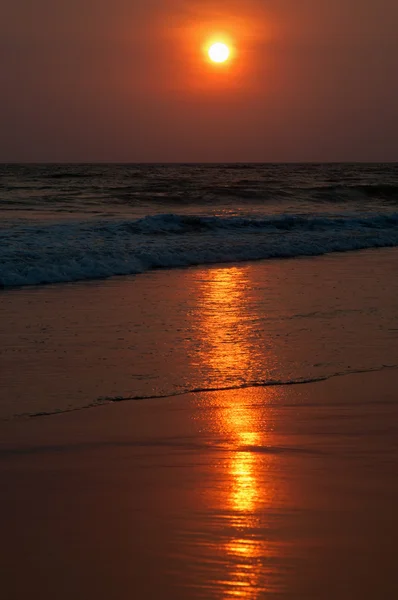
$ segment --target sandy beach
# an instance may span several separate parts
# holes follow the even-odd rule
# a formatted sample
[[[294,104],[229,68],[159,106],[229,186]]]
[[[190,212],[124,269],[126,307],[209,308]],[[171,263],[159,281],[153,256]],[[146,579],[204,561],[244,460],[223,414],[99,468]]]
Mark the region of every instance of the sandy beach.
[[[395,279],[396,249],[287,261],[275,261],[158,272],[140,277],[10,291],[3,295],[2,371],[0,437],[2,598],[12,600],[165,598],[170,599],[282,598],[297,599],[367,599],[396,597],[398,587],[394,552],[398,533],[395,516],[398,497],[398,389]]]
[[[398,600],[398,4],[398,0],[220,1],[178,0],[0,1],[0,600]]]
[[[2,324],[0,335],[0,358],[2,366],[2,384],[0,388],[0,419],[69,410],[106,402],[108,397],[143,397],[164,396],[199,389],[226,388],[261,382],[287,382],[316,379],[342,372],[373,369],[398,363],[398,311],[397,248],[296,259],[252,262],[158,271],[139,276],[63,285],[29,287],[9,290],[0,297]]]
[[[27,597],[35,599],[106,598],[276,598],[313,599],[393,598],[398,591],[395,552],[398,530],[395,516],[398,499],[397,441],[398,437],[397,371],[340,377],[314,384],[193,394],[167,399],[105,406],[85,411],[2,424],[1,470],[2,595],[9,600]]]

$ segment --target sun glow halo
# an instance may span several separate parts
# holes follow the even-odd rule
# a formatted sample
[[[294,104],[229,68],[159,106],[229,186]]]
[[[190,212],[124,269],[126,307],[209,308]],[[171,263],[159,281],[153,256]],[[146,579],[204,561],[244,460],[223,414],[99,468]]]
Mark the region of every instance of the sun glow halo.
[[[230,55],[230,50],[226,44],[219,42],[212,44],[208,51],[208,53],[210,60],[217,63],[221,63],[225,62],[229,59]]]

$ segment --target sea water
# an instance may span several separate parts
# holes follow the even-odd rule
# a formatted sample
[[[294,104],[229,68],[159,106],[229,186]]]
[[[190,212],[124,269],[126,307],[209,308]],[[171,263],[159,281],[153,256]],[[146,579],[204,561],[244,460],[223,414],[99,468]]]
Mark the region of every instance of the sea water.
[[[6,287],[78,281],[141,273],[155,269],[265,259],[321,255],[327,253],[398,245],[398,164],[299,164],[139,165],[77,164],[41,165],[0,165],[0,287]]]
[[[194,391],[293,385],[363,371],[394,369],[398,363],[398,296],[397,259],[398,231],[398,167],[394,165],[5,165],[1,167],[0,291],[0,419],[72,410],[125,399],[146,400]]]

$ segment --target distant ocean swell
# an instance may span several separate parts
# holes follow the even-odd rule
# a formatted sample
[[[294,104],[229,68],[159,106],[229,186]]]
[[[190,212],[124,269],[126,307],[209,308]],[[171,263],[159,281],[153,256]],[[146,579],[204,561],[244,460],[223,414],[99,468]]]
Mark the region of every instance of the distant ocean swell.
[[[320,255],[331,252],[342,252],[361,249],[398,246],[398,213],[365,213],[352,215],[278,215],[261,218],[223,217],[170,214],[149,216],[137,220],[81,222],[16,226],[0,230],[0,286],[5,287],[77,281],[140,273],[159,268],[170,268],[224,262]]]
[[[34,181],[21,185],[0,183],[0,209],[5,210],[20,210],[25,207],[37,210],[56,207],[67,202],[71,208],[80,206],[80,193],[84,195],[85,203],[105,200],[109,209],[115,206],[127,206],[134,207],[141,204],[159,206],[177,203],[184,206],[196,206],[221,205],[226,201],[239,201],[240,205],[263,205],[269,203],[306,201],[316,206],[340,204],[347,205],[356,202],[369,205],[369,202],[378,202],[385,206],[396,206],[398,202],[398,184],[325,184],[317,186],[295,184],[290,186],[281,181],[267,182],[242,179],[234,182],[199,182],[181,178],[170,181],[163,179],[145,180],[143,175],[131,174],[128,181],[124,180],[117,185],[113,182],[107,182],[101,185],[101,177],[92,175],[55,173],[42,178],[41,183]],[[25,195],[30,191],[31,195]]]

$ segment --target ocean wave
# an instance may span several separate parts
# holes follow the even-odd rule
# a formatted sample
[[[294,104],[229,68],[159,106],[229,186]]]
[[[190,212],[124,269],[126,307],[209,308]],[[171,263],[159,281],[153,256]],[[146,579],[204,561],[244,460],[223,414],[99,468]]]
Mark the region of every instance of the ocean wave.
[[[41,177],[46,177],[49,179],[74,179],[83,178],[98,177],[98,175],[84,172],[62,172],[58,173],[52,173]]]
[[[289,214],[269,216],[262,218],[227,217],[188,215],[170,214],[154,215],[142,218],[125,225],[129,230],[145,234],[176,233],[185,233],[195,231],[237,230],[258,231],[287,230],[285,231],[299,230],[320,231],[345,228],[350,229],[365,228],[372,229],[379,229],[395,227],[398,225],[398,213],[382,214],[348,215],[301,215]]]
[[[8,227],[0,231],[0,283],[2,287],[45,284],[104,278],[119,275],[142,273],[153,269],[183,267],[194,265],[304,256],[315,256],[333,252],[342,252],[370,248],[378,248],[398,245],[398,213],[367,213],[359,215],[296,215],[288,214],[259,218],[225,217],[171,214],[155,215],[128,221],[93,221]]]
[[[398,201],[398,185],[390,183],[372,183],[368,184],[362,183],[356,183],[350,184],[347,183],[343,184],[336,184],[316,186],[308,189],[302,188],[303,192],[307,191],[310,200],[319,200],[329,202],[337,202],[365,199],[376,199],[393,202]]]

